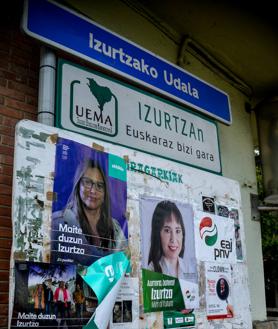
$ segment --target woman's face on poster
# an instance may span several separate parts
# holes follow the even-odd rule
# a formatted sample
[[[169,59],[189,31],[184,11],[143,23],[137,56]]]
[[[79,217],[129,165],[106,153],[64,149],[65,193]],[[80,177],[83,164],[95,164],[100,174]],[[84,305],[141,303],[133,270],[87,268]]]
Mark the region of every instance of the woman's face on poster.
[[[91,210],[95,210],[100,209],[104,201],[105,191],[105,185],[101,172],[96,168],[87,168],[82,178],[81,177],[80,188],[80,197],[85,207]]]
[[[160,233],[161,244],[163,252],[165,258],[173,260],[178,258],[182,248],[183,238],[182,228],[178,221],[177,220],[174,214],[173,213],[169,216],[171,217],[166,218],[162,227]]]

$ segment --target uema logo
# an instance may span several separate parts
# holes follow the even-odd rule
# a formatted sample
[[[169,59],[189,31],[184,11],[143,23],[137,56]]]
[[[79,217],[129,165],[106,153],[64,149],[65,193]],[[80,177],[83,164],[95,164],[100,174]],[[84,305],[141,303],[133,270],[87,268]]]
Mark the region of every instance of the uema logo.
[[[100,78],[92,74],[90,77],[83,77],[78,80],[73,80],[70,84],[70,110],[71,120],[74,125],[81,128],[89,130],[93,132],[107,135],[111,137],[116,136],[118,131],[118,125],[117,121],[118,111],[118,102],[117,98],[113,92],[111,86],[105,86],[102,82],[98,82]]]
[[[203,217],[201,221],[199,226],[199,230],[201,239],[205,240],[206,245],[211,246],[212,246],[216,243],[218,235],[217,226],[215,225],[210,217]]]

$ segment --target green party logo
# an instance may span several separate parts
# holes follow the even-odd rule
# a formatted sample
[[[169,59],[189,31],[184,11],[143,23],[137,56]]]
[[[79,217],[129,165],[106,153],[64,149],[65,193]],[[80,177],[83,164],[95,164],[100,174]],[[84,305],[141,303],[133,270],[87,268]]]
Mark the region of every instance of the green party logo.
[[[109,159],[108,164],[109,164],[108,168],[109,172],[109,176],[120,180],[126,182],[127,178],[127,168],[125,160],[122,158],[112,154],[109,154]]]
[[[112,265],[109,265],[105,267],[104,272],[108,279],[111,284],[114,281],[115,277],[115,275],[114,270]]]
[[[203,217],[201,221],[199,227],[200,236],[202,240],[204,240],[207,246],[212,246],[216,243],[218,236],[218,232],[217,227],[210,217]]]

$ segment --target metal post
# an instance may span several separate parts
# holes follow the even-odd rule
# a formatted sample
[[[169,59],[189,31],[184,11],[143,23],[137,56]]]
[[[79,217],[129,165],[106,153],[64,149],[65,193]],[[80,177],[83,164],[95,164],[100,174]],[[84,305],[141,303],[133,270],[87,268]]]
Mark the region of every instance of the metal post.
[[[54,126],[55,106],[55,85],[56,63],[56,56],[52,50],[42,45],[40,55],[40,65],[39,86],[38,109],[38,122],[51,126]]]

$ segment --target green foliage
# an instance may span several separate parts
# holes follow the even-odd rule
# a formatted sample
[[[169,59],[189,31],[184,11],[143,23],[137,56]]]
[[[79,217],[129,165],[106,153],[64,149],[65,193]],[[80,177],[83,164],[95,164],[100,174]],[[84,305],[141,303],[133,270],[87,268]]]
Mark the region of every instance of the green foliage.
[[[266,290],[267,296],[273,291],[273,287],[278,283],[278,211],[264,211],[260,213],[261,226],[262,246],[264,265],[265,278],[266,286]],[[263,178],[262,169],[258,156],[256,159],[256,169],[258,192],[259,198],[262,203],[265,196],[263,186]]]
[[[266,212],[261,214],[261,223],[262,239],[262,243],[263,253],[264,259],[266,259],[270,261],[274,261],[274,260],[278,261],[278,216],[277,212]]]

